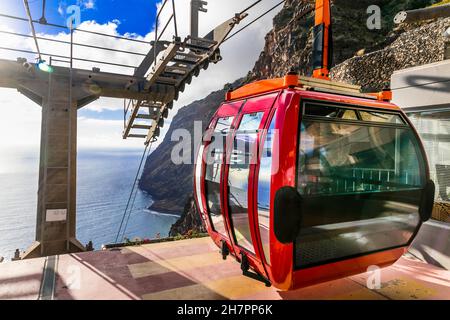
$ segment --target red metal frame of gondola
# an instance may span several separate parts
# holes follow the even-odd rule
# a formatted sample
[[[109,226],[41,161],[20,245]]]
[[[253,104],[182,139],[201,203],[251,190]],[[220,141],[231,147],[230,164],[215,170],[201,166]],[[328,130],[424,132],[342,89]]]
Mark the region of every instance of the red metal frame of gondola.
[[[234,116],[231,134],[227,136],[226,155],[221,170],[221,209],[228,235],[228,240],[213,230],[207,209],[205,194],[205,157],[208,147],[206,142],[202,164],[201,177],[200,195],[196,194],[196,202],[201,201],[205,211],[201,213],[206,223],[207,230],[218,247],[225,240],[232,254],[239,262],[241,253],[245,254],[251,267],[260,274],[267,277],[273,285],[282,290],[288,290],[367,271],[367,267],[375,264],[381,268],[396,262],[407,249],[408,245],[378,252],[298,270],[294,269],[294,243],[283,244],[276,237],[274,231],[273,206],[270,206],[270,225],[269,229],[270,257],[270,266],[265,259],[258,227],[257,198],[257,187],[260,159],[250,167],[248,202],[249,200],[248,212],[252,238],[255,248],[254,254],[240,247],[236,242],[228,205],[228,184],[229,160],[235,134],[233,130],[241,121],[243,114],[242,110],[260,111],[258,100],[263,100],[276,95],[275,101],[266,111],[260,129],[267,129],[274,118],[279,143],[273,145],[272,156],[278,159],[277,170],[272,168],[270,198],[270,204],[274,203],[275,194],[278,189],[287,186],[296,187],[297,153],[299,138],[299,124],[301,120],[301,100],[313,100],[369,108],[400,112],[412,129],[417,140],[420,141],[418,134],[400,108],[389,102],[392,98],[392,92],[388,90],[372,94],[362,94],[354,88],[345,88],[345,85],[329,82],[329,70],[331,58],[331,19],[330,0],[316,0],[315,22],[315,52],[321,60],[315,62],[312,79],[299,78],[297,74],[290,73],[284,77],[259,81],[244,86],[226,94],[226,101],[217,111],[209,127],[213,130],[218,118],[226,116]],[[265,137],[264,130],[260,131],[258,138],[258,147],[263,146]],[[315,84],[326,88],[325,93],[314,89]],[[426,179],[429,180],[429,168],[425,160]],[[422,156],[426,155],[421,144]],[[254,105],[246,108],[246,104]]]
[[[313,100],[401,112],[400,108],[387,101],[386,94],[376,94],[371,99],[342,94],[332,94],[305,90],[296,76],[289,75],[284,78],[262,81],[248,85],[226,95],[228,100],[217,111],[209,128],[213,129],[218,118],[228,116],[235,116],[232,128],[237,127],[244,113],[248,113],[262,110],[255,101],[265,98],[275,100],[273,106],[266,109],[261,129],[267,130],[272,118],[275,117],[275,127],[279,133],[279,144],[275,144],[273,150],[274,158],[278,157],[279,169],[271,175],[271,203],[273,203],[276,190],[284,186],[296,186],[296,180],[298,137],[298,124],[300,120],[301,100]],[[266,276],[278,289],[287,290],[363,272],[371,265],[375,264],[380,267],[389,265],[398,260],[405,251],[407,246],[375,253],[300,270],[294,270],[293,251],[293,244],[282,244],[276,238],[273,230],[272,207],[270,215],[270,242],[271,266],[266,262],[262,250],[258,227],[255,186],[249,190],[249,218],[251,226],[252,238],[255,248],[255,254],[251,254],[246,250],[237,245],[233,233],[233,227],[228,211],[228,190],[225,184],[228,171],[228,165],[222,165],[221,187],[222,193],[221,201],[224,218],[228,232],[229,239],[225,239],[221,235],[214,231],[210,223],[207,226],[208,231],[218,246],[225,240],[235,257],[239,262],[241,251],[247,256],[251,267],[258,272]],[[250,170],[249,182],[256,186],[260,159]],[[235,133],[228,135],[226,155],[228,159]],[[205,209],[204,185],[202,182],[201,191],[201,196]],[[202,166],[202,176],[200,181],[204,181],[205,165],[203,161]],[[263,143],[265,136],[258,135],[259,146]],[[207,221],[209,221],[208,212],[202,212]],[[246,103],[254,106],[244,110]],[[207,152],[206,144],[203,152]]]

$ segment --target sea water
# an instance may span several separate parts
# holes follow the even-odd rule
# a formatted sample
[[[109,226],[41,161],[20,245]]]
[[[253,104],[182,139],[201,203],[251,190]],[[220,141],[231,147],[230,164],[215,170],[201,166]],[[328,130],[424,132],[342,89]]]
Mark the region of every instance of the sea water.
[[[114,243],[123,216],[143,151],[127,150],[105,150],[101,151],[79,150],[77,168],[77,237],[83,245],[92,240],[96,249],[100,248],[102,244]],[[9,260],[13,255],[16,248],[23,252],[34,241],[35,235],[39,161],[37,152],[16,151],[0,154],[0,255]],[[136,237],[144,238],[167,237],[171,225],[177,220],[178,216],[152,211],[147,209],[152,200],[150,195],[138,190],[134,206],[125,233],[125,237],[132,239]],[[121,234],[119,241],[124,240]]]

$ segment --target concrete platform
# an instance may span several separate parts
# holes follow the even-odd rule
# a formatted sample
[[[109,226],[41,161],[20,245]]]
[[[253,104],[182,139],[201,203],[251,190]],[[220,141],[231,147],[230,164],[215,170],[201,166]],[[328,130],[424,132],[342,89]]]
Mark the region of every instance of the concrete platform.
[[[421,260],[444,269],[450,270],[450,223],[446,223],[437,221],[428,221],[427,223],[423,224],[418,234],[414,240],[409,250],[410,253]]]
[[[281,292],[274,288],[268,288],[258,281],[242,276],[239,264],[232,259],[222,260],[217,248],[209,238],[196,239],[145,245],[108,251],[91,252],[0,264],[0,299],[185,299],[331,299],[335,300],[348,299],[450,299],[450,272],[446,270],[422,261],[412,256],[405,256],[394,265],[381,270],[381,288],[372,290],[366,288],[368,274],[362,274],[290,292]]]

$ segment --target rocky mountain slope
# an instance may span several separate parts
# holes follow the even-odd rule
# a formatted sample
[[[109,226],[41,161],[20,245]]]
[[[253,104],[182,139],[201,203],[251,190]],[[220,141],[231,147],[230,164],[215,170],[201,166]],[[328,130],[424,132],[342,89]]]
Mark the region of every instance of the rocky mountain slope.
[[[333,32],[333,61],[335,65],[340,63],[354,56],[358,51],[366,54],[383,48],[391,43],[406,30],[405,27],[394,30],[393,18],[399,11],[425,7],[435,2],[431,0],[405,0],[401,1],[395,0],[334,0],[332,6]],[[264,49],[255,65],[254,69],[249,73],[248,80],[254,80],[282,76],[292,70],[297,71],[301,74],[308,75],[312,73],[311,65],[314,15],[302,16],[305,5],[302,0],[287,0],[283,9],[273,20],[274,27],[266,36],[266,43]],[[368,30],[367,21],[371,14],[367,13],[368,8],[373,5],[378,6],[381,10],[381,29]]]
[[[332,70],[332,79],[362,85],[365,90],[380,89],[386,86],[393,71],[412,66],[443,60],[444,40],[442,33],[450,24],[450,20],[446,19],[435,22],[427,22],[420,25],[408,25],[393,29],[393,18],[398,11],[424,7],[436,2],[431,0],[407,0],[403,1],[385,0],[335,0],[332,8],[334,46],[333,57],[335,66]],[[149,156],[140,184],[141,189],[145,190],[153,196],[155,201],[151,208],[160,211],[183,213],[179,221],[172,227],[171,234],[183,233],[191,229],[198,229],[199,221],[192,202],[192,165],[174,165],[169,158],[175,143],[170,141],[171,133],[176,128],[184,128],[192,132],[193,128],[193,121],[202,120],[205,126],[223,99],[225,90],[220,90],[212,93],[204,99],[195,102],[181,109],[173,120],[169,131],[161,145]],[[248,74],[244,82],[284,75],[289,71],[294,70],[307,75],[311,74],[311,56],[313,15],[302,17],[305,4],[300,0],[287,0],[283,8],[275,18],[273,30],[267,34],[264,49],[254,67]],[[371,5],[377,5],[381,8],[382,26],[381,30],[368,30],[366,22],[368,17],[367,8]]]
[[[344,82],[360,85],[366,91],[379,91],[384,88],[389,87],[391,75],[394,71],[416,66],[427,64],[443,60],[445,52],[446,44],[447,39],[443,35],[444,31],[450,27],[450,17],[442,20],[422,25],[405,31],[396,38],[391,44],[380,50],[375,51],[360,57],[354,57],[343,62],[332,69],[331,76],[334,80]]]
[[[179,141],[171,141],[172,134],[175,129],[185,129],[191,133],[192,138],[194,135],[194,122],[199,120],[202,124],[202,132],[219,105],[222,103],[225,97],[225,88],[212,93],[205,98],[194,102],[180,109],[172,121],[170,127],[161,144],[151,153],[147,159],[142,176],[139,183],[139,187],[152,195],[154,201],[151,207],[152,210],[171,213],[182,214],[186,203],[192,192],[192,174],[194,159],[194,152],[190,152],[194,147],[194,141],[191,141],[191,150],[185,150],[191,153],[191,159],[190,164],[175,165],[171,160],[171,154],[174,147]],[[238,86],[241,80],[237,80],[232,86]]]

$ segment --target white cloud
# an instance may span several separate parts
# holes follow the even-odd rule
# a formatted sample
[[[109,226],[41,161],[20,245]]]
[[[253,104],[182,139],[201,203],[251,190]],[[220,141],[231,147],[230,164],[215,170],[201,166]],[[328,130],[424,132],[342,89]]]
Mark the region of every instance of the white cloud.
[[[94,9],[95,5],[95,1],[93,0],[84,0],[83,3],[84,8],[87,9]]]
[[[91,119],[82,117],[78,117],[78,144],[79,148],[88,149],[116,148],[123,149],[131,149],[142,148],[143,146],[142,140],[136,140],[130,139],[126,140],[122,140],[123,121],[119,120],[107,120]]]
[[[224,44],[221,50],[224,59],[216,65],[211,65],[207,71],[202,71],[199,77],[194,79],[179,99],[170,115],[171,119],[175,114],[177,109],[195,100],[201,99],[213,91],[223,87],[223,85],[245,75],[252,67],[263,47],[265,34],[271,29],[273,15],[282,8],[280,7],[231,40]],[[1,88],[0,93],[2,112],[0,119],[0,133],[2,137],[9,137],[0,139],[0,148],[6,146],[35,146],[39,145],[40,125],[40,108],[15,91]],[[143,140],[121,140],[122,121],[110,121],[80,118],[79,122],[78,141],[79,147],[142,147]],[[220,0],[208,0],[208,14],[200,13],[200,35],[204,35],[216,26],[255,1],[253,0],[234,0],[225,2]],[[135,52],[145,53],[149,51],[150,45],[84,33],[75,32],[74,42]],[[143,60],[141,56],[76,47],[73,53],[76,57],[136,66]],[[179,34],[184,37],[189,34],[189,0],[176,0],[176,5]],[[99,24],[94,21],[84,21],[79,28],[114,35],[120,35],[117,30],[119,21],[114,21],[104,24]],[[100,112],[107,110],[123,110],[123,101],[119,99],[102,98],[84,108]],[[1,45],[30,50],[35,50],[33,39],[22,39],[6,35],[0,34]],[[69,46],[52,42],[40,41],[41,52],[69,56]],[[76,61],[74,67],[90,69],[94,66],[100,67],[102,71],[131,74],[133,69]],[[250,16],[241,23],[241,27],[275,4],[279,0],[266,0],[252,10]],[[31,62],[34,56],[0,51],[0,58],[14,59],[18,56],[26,56]],[[40,35],[53,39],[69,41],[70,37],[66,32],[53,35]],[[147,41],[153,40],[154,36],[153,32],[143,36],[128,34],[124,35]],[[171,13],[169,5],[162,13],[160,24],[164,24]],[[87,0],[83,3],[95,7],[95,1]],[[0,30],[15,30],[10,26],[0,26]],[[169,126],[165,125],[163,134]],[[172,37],[168,32],[167,37]]]
[[[32,148],[38,146],[40,142],[40,131],[41,107],[30,100],[13,89],[0,88],[0,106],[1,110],[0,125],[0,150],[15,148],[20,146],[23,147]]]

